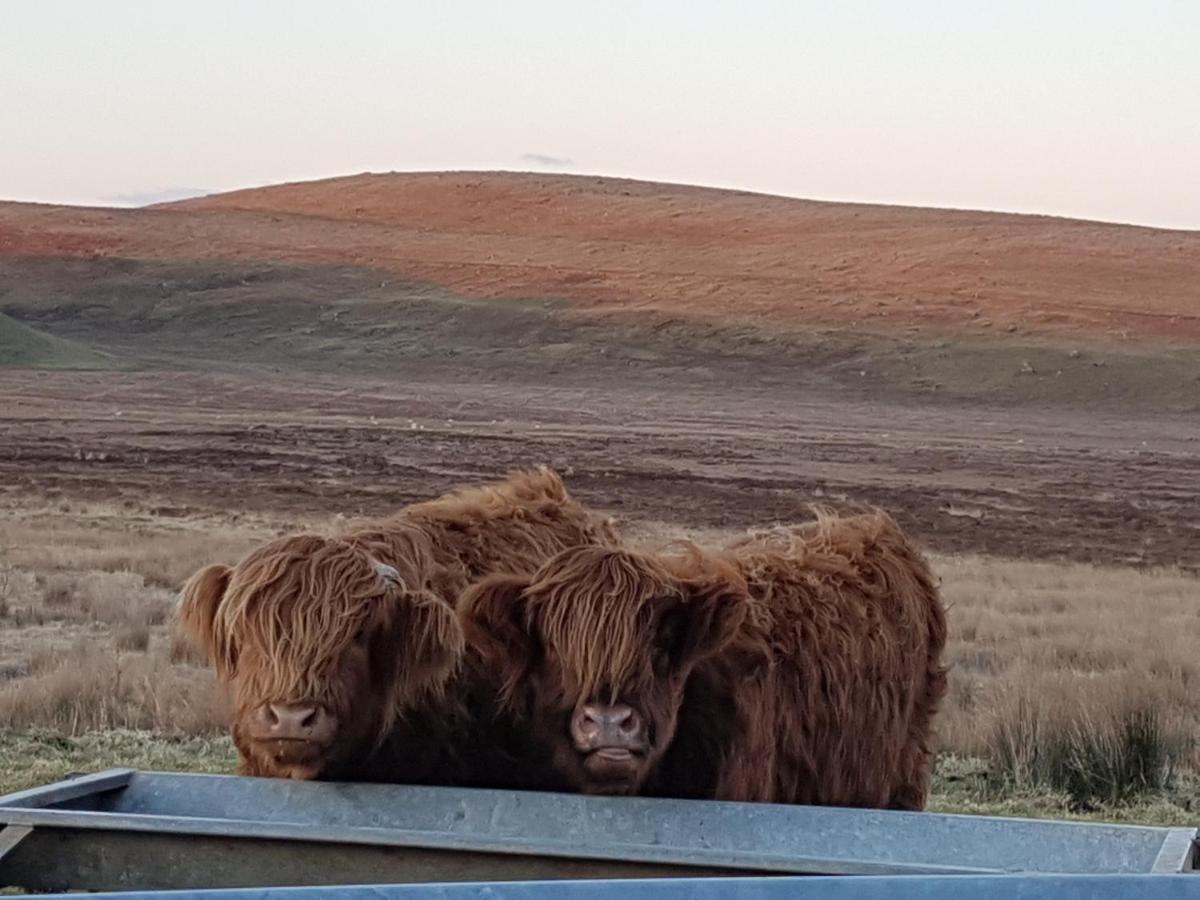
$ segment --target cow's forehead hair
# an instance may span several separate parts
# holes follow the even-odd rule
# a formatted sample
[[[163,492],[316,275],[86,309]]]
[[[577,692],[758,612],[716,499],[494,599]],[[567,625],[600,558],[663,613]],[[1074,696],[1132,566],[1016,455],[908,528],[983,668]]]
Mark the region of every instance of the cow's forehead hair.
[[[651,664],[649,641],[657,606],[681,595],[681,582],[664,566],[648,556],[631,551],[589,546],[563,552],[542,568],[528,589],[530,621],[584,694],[593,694],[604,686],[612,689],[644,677]]]
[[[218,638],[231,659],[240,648],[257,647],[268,651],[275,666],[302,665],[302,659],[324,658],[338,650],[381,608],[378,599],[392,587],[382,578],[373,560],[358,548],[345,541],[311,535],[299,535],[274,541],[253,552],[234,569],[214,623]]]

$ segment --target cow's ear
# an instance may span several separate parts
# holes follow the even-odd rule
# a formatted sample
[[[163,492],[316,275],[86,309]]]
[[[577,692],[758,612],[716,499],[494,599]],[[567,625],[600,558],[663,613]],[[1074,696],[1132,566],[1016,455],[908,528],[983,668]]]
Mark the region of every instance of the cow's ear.
[[[443,600],[428,591],[402,591],[398,599],[397,613],[392,619],[394,626],[385,638],[386,650],[381,656],[395,660],[395,684],[410,689],[435,685],[440,686],[448,679],[460,661],[464,646],[462,630],[453,609]]]
[[[499,673],[502,693],[510,697],[536,654],[536,643],[528,627],[525,592],[529,584],[529,578],[511,575],[493,575],[474,584],[463,594],[458,605],[458,614],[467,642],[489,666]]]
[[[188,639],[203,652],[220,669],[231,670],[234,663],[229,648],[218,646],[216,623],[216,613],[227,589],[232,568],[222,565],[210,565],[194,573],[184,585],[180,595],[179,622],[181,629]]]
[[[686,582],[679,597],[666,602],[656,624],[655,644],[673,670],[685,670],[721,650],[735,638],[745,619],[749,601],[745,586],[739,579],[719,575]]]

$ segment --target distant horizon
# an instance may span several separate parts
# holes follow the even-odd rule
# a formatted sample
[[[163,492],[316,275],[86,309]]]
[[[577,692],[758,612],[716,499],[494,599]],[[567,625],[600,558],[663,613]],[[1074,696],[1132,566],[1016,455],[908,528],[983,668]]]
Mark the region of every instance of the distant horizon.
[[[850,199],[785,194],[745,187],[642,178],[632,176],[556,169],[486,168],[456,168],[442,169],[401,169],[361,171],[251,184],[215,190],[172,188],[104,198],[50,201],[0,196],[0,202],[99,209],[136,210],[159,204],[257,189],[367,176],[473,173],[483,174],[525,175],[543,177],[561,176],[629,181],[685,188],[696,188],[834,205],[872,206],[905,209],[1021,216],[1167,231],[1198,232],[1200,227],[1167,226],[1146,222],[1099,218],[1027,209],[1006,209]]]
[[[35,202],[129,206],[188,191],[217,192],[361,172],[520,170],[621,177],[828,201],[1037,215],[1192,231],[1200,226],[1200,116],[1193,114],[1200,88],[1200,4],[1183,0],[1037,2],[813,0],[590,5],[536,0],[410,4],[349,0],[335,7],[312,0],[164,4],[133,0],[104,4],[45,0],[12,7],[0,32],[0,104],[11,139],[0,143],[0,196]]]

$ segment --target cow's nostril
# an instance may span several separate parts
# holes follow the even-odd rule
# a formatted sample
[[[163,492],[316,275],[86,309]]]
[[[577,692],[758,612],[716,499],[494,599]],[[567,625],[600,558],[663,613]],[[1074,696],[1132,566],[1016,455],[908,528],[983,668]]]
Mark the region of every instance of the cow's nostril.
[[[282,740],[293,740],[323,743],[334,739],[338,731],[338,718],[334,712],[319,703],[308,702],[296,703],[277,702],[262,705],[252,721],[250,733],[254,739],[277,741]]]
[[[639,744],[644,728],[640,714],[627,704],[587,704],[578,710],[571,724],[571,733],[578,749],[587,751],[599,747],[633,747]]]

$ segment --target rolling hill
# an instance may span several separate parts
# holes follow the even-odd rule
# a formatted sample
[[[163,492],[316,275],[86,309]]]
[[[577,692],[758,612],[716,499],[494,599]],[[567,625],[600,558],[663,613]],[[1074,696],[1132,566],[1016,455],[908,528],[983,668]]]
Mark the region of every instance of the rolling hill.
[[[1200,407],[1200,233],[1006,214],[814,202],[739,192],[601,178],[503,173],[369,174],[239,191],[129,211],[0,203],[0,313],[39,332],[145,365],[245,365],[480,378],[596,378],[611,370],[685,380],[737,378],[768,385],[805,378],[815,388],[1012,402],[1078,403],[1179,411]]]

